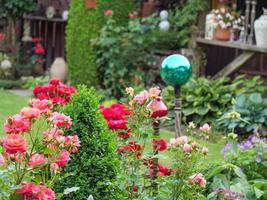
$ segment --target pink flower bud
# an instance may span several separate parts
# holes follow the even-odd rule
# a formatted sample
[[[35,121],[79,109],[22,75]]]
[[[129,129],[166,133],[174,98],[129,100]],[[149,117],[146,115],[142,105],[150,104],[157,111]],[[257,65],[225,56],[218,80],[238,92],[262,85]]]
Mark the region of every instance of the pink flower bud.
[[[192,150],[190,145],[188,144],[184,144],[183,147],[184,152],[188,153],[192,152],[190,151]]]

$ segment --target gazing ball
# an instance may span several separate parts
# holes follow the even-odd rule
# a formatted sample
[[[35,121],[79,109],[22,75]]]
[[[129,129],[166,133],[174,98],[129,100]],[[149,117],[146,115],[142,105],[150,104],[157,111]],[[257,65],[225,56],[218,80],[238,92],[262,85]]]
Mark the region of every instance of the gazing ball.
[[[185,56],[179,54],[176,54],[166,57],[162,63],[161,68],[161,76],[164,82],[169,85],[176,86],[183,85],[188,82],[192,75],[192,67],[189,61]]]
[[[160,13],[160,17],[161,21],[164,21],[168,19],[168,11],[164,10],[163,9]]]
[[[167,21],[162,21],[161,23],[160,21],[159,27],[161,31],[163,31],[167,32],[170,28],[170,23]]]

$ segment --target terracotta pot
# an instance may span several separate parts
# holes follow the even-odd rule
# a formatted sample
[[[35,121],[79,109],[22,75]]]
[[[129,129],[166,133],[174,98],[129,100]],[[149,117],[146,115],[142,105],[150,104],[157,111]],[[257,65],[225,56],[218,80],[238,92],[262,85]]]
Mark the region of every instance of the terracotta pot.
[[[229,41],[231,37],[231,30],[230,28],[224,29],[223,29],[219,27],[217,29],[216,27],[215,35],[215,39],[225,41]]]
[[[85,0],[85,5],[87,9],[95,9],[96,7],[96,0]]]

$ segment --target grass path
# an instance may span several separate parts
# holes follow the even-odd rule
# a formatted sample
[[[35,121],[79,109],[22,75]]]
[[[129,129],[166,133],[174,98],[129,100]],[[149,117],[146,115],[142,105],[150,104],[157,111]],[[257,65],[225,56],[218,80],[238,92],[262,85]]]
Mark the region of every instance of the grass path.
[[[26,106],[28,102],[28,98],[12,94],[12,93],[1,90],[0,91],[0,139],[4,134],[4,128],[3,126],[7,116],[13,115],[19,112],[22,107]]]

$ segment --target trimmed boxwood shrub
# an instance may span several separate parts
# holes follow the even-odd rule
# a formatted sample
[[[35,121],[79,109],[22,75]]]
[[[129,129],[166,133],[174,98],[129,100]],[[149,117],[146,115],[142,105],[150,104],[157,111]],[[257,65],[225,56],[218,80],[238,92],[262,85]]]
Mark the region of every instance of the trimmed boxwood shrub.
[[[98,83],[96,61],[96,55],[91,45],[91,40],[97,37],[101,28],[105,23],[104,10],[111,9],[114,11],[114,17],[117,19],[118,23],[123,23],[127,22],[128,18],[128,12],[135,8],[133,0],[97,0],[97,9],[86,9],[84,0],[77,0],[71,1],[70,8],[70,14],[67,29],[67,38],[66,40],[67,44],[66,48],[67,52],[67,58],[68,64],[70,68],[70,75],[71,81],[75,84],[85,84],[91,86],[96,86]]]
[[[56,186],[55,190],[59,193],[63,193],[64,189],[75,187],[81,188],[76,192],[64,195],[62,199],[73,200],[83,200],[87,199],[89,195],[93,195],[95,200],[104,200],[117,199],[116,194],[116,188],[113,183],[116,177],[116,173],[117,167],[115,146],[112,141],[112,137],[103,118],[98,109],[99,103],[99,99],[94,89],[89,89],[85,86],[79,86],[77,94],[73,95],[71,101],[67,104],[63,110],[63,113],[72,117],[73,121],[71,129],[66,132],[66,135],[78,135],[81,141],[81,146],[77,154],[73,154],[71,161],[68,164],[63,170],[63,177]],[[69,177],[68,174],[72,174]]]

